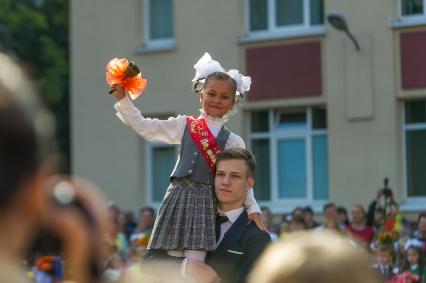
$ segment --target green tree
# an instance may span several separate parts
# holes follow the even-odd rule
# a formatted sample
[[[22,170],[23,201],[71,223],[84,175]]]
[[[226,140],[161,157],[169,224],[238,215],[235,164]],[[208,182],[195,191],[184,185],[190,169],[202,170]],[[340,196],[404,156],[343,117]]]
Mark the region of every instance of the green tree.
[[[54,114],[57,122],[57,131],[59,147],[63,160],[60,171],[69,172],[70,157],[69,112],[69,67],[68,18],[69,4],[67,0],[0,0],[0,50],[12,55],[21,61],[36,84],[45,102]]]

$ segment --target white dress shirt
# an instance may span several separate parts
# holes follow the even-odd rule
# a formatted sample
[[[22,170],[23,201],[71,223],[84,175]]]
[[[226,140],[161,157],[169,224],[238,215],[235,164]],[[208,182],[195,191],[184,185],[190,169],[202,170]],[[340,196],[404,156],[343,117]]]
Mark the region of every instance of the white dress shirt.
[[[219,245],[223,238],[225,234],[230,228],[232,225],[239,217],[244,210],[244,207],[243,207],[225,212],[221,212],[219,209],[218,212],[219,214],[226,215],[228,219],[228,220],[222,223],[221,224],[220,229],[220,233],[219,240],[217,240],[217,246]]]

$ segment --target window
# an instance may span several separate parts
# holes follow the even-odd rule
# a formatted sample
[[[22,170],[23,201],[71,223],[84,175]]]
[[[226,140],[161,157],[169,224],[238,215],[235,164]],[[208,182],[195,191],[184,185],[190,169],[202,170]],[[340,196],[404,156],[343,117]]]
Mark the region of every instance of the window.
[[[145,35],[145,44],[148,46],[160,48],[170,48],[174,46],[174,28],[173,5],[173,0],[145,0],[145,5],[144,9],[145,13],[144,19]]]
[[[278,32],[293,29],[308,28],[314,26],[323,25],[324,21],[324,0],[248,0],[248,27],[247,29],[249,33],[260,32]]]
[[[408,101],[405,103],[404,132],[405,154],[405,173],[406,179],[407,197],[426,197],[426,176],[424,173],[426,166],[426,100],[417,100],[415,101]]]
[[[161,202],[167,189],[169,185],[169,177],[174,167],[176,160],[176,147],[173,145],[151,142],[146,141],[146,183],[148,190],[148,201],[151,203],[157,203]]]
[[[304,201],[308,203],[328,199],[328,161],[327,138],[327,125],[326,110],[318,107],[311,108],[260,110],[250,112],[250,131],[249,136],[251,148],[256,157],[257,163],[257,169],[255,173],[256,182],[255,189],[256,198],[260,201],[269,201],[273,203],[297,201]]]
[[[400,16],[402,17],[423,16],[425,15],[425,11],[424,9],[426,0],[400,0]]]

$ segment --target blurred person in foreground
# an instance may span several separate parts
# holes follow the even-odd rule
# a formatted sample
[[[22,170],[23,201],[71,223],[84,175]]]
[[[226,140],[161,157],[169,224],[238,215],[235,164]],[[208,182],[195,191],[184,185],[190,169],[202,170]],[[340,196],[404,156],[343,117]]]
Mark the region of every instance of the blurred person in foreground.
[[[347,239],[329,231],[324,231],[313,233],[308,231],[293,234],[283,241],[276,242],[268,247],[256,264],[252,272],[249,276],[249,283],[277,283],[281,282],[292,283],[333,283],[337,282],[354,283],[376,283],[380,282],[379,278],[374,270],[370,268],[368,254],[361,248],[354,245]]]
[[[24,258],[30,253],[32,244],[42,227],[57,238],[61,243],[61,249],[66,261],[65,279],[80,283],[96,282],[95,274],[99,275],[103,260],[102,237],[106,227],[105,211],[101,199],[85,182],[80,181],[50,178],[55,168],[51,159],[54,146],[54,123],[49,113],[41,106],[31,84],[17,65],[7,56],[0,52],[0,282],[14,283],[29,282],[23,267]],[[79,204],[79,208],[64,205],[72,201]]]

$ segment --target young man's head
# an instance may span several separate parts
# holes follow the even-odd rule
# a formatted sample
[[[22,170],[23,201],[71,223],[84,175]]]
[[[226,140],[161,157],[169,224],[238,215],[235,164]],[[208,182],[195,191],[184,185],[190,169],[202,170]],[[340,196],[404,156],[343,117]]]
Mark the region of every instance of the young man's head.
[[[242,207],[248,190],[254,186],[254,179],[253,177],[256,163],[253,155],[247,150],[239,148],[230,148],[232,149],[227,149],[219,153],[216,158],[215,190],[217,196],[219,201],[219,208],[224,211],[226,211]]]

